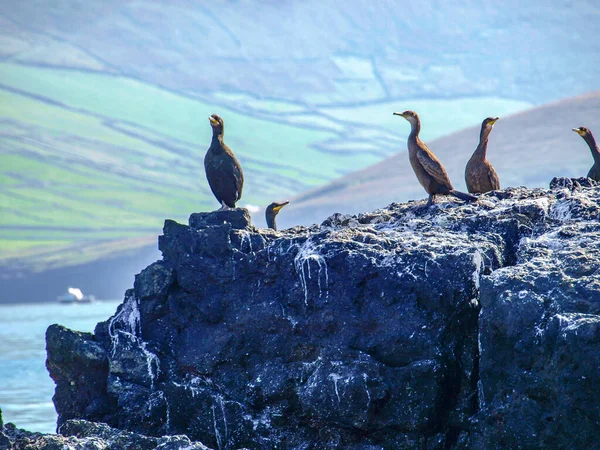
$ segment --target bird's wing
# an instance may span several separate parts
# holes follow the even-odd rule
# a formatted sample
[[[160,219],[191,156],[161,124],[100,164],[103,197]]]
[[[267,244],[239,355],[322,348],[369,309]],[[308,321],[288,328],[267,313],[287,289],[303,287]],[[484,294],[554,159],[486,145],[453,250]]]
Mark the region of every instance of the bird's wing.
[[[225,202],[229,206],[233,207],[241,195],[241,187],[238,178],[238,173],[235,162],[234,156],[223,153],[215,155],[209,151],[205,159],[205,170],[207,179],[210,187],[217,200],[221,203]]]
[[[439,160],[432,154],[426,152],[420,149],[417,153],[417,158],[427,173],[431,176],[440,184],[445,186],[449,184],[449,179],[447,174],[444,168]]]
[[[500,189],[500,185],[499,178],[496,172],[492,166],[490,164],[489,169],[488,175],[490,182],[490,184],[493,190],[498,190]]]
[[[243,172],[241,166],[237,160],[236,158],[235,162],[238,164],[234,164],[234,180],[237,194],[236,197],[236,201],[237,201],[241,200],[244,181],[244,177]]]
[[[223,173],[222,168],[223,164],[222,161],[218,161],[213,165],[206,167],[206,176],[210,187],[213,193],[221,202],[223,193],[226,188],[227,180]]]

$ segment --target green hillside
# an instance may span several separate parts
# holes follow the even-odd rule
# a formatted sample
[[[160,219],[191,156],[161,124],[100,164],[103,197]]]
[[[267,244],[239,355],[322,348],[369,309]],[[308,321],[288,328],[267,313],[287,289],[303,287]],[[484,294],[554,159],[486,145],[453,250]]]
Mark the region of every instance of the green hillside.
[[[207,118],[216,111],[225,118],[227,142],[237,154],[244,168],[247,180],[241,205],[248,205],[255,210],[275,199],[284,199],[324,184],[343,175],[377,162],[397,151],[401,143],[384,117],[392,117],[393,103],[370,104],[362,107],[308,109],[304,106],[238,96],[242,108],[235,110],[129,78],[108,74],[5,63],[0,64],[0,264],[37,270],[93,260],[111,249],[127,247],[122,240],[157,235],[165,217],[185,221],[191,212],[218,208],[205,180],[202,161],[212,133]],[[454,115],[447,127],[432,131],[432,137],[472,124],[486,109],[503,112],[524,109],[527,103],[481,97],[463,101],[461,111],[456,112],[457,100],[421,100],[421,106],[439,115]],[[149,240],[133,241],[147,244]]]
[[[191,211],[214,209],[217,205],[205,181],[202,160],[210,139],[209,115],[217,111],[226,119],[226,140],[238,155],[251,182],[247,183],[244,194],[244,203],[262,204],[271,199],[285,197],[338,176],[341,172],[334,155],[320,152],[313,147],[316,142],[331,138],[332,134],[268,122],[221,108],[217,110],[205,103],[130,79],[98,74],[0,64],[0,246],[3,259],[21,255],[24,248],[35,247],[41,250],[95,240],[117,239],[157,233],[165,217],[185,220]],[[360,166],[376,158],[357,154],[348,161],[349,167]],[[308,171],[303,166],[307,159],[320,162]]]
[[[255,225],[264,226],[262,207],[274,200],[297,198],[281,217],[280,226],[311,222],[343,208],[363,208],[392,194],[390,188],[377,183],[381,171],[369,172],[374,185],[365,187],[356,172],[380,163],[386,174],[397,175],[397,166],[385,161],[405,147],[406,126],[391,115],[394,110],[416,109],[426,124],[422,138],[431,141],[479,124],[486,115],[506,116],[549,102],[598,89],[599,9],[586,0],[562,3],[521,2],[516,8],[488,0],[467,0],[458,6],[433,0],[386,2],[351,0],[347,2],[180,2],[118,0],[21,1],[0,3],[0,302],[41,298],[47,291],[101,277],[113,284],[125,270],[128,278],[148,263],[142,257],[155,258],[156,237],[166,217],[185,222],[190,213],[218,208],[206,182],[202,162],[210,140],[209,114],[218,113],[225,119],[227,141],[241,161],[247,179],[241,205],[251,209]],[[131,284],[131,278],[125,279],[105,296],[117,296]],[[330,189],[351,186],[341,203]],[[305,201],[323,192],[317,204]],[[504,160],[520,158],[520,151]]]

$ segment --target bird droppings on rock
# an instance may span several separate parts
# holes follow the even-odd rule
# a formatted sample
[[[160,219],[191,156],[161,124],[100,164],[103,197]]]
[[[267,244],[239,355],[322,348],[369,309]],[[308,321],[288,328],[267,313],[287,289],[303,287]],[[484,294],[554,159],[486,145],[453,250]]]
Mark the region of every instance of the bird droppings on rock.
[[[164,435],[184,435],[213,449],[338,448],[363,449],[441,448],[594,448],[600,417],[597,359],[600,349],[600,187],[585,181],[554,179],[551,190],[514,188],[484,194],[485,204],[460,204],[452,201],[424,210],[418,203],[398,204],[359,216],[333,215],[320,225],[279,231],[255,229],[243,209],[191,215],[189,227],[167,220],[159,244],[164,258],[141,272],[114,316],[97,326],[94,334],[72,332],[56,325],[48,328],[48,368],[57,385],[54,399],[62,431],[74,418],[96,421],[155,440]]]

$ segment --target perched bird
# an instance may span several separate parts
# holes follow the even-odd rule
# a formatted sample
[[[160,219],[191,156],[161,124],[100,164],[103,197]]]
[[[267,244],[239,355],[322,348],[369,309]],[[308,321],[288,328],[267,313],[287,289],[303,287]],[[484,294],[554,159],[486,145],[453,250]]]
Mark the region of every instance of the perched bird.
[[[277,230],[276,223],[276,217],[280,210],[285,206],[289,204],[289,200],[281,203],[275,202],[271,203],[267,208],[265,212],[265,216],[267,225],[269,229]]]
[[[244,180],[243,172],[240,164],[231,149],[223,142],[224,128],[224,123],[220,116],[213,114],[209,118],[213,134],[211,144],[204,158],[204,163],[207,180],[214,195],[221,205],[220,210],[235,208],[235,203],[241,199]]]
[[[591,151],[592,155],[594,159],[594,163],[588,172],[587,177],[600,182],[600,150],[591,132],[588,128],[582,126],[578,128],[574,128],[573,131],[577,132],[587,143]]]
[[[469,193],[483,193],[500,189],[500,184],[498,176],[491,164],[486,158],[488,139],[494,125],[498,118],[487,117],[482,123],[479,144],[467,164],[465,171],[465,180]]]
[[[454,190],[451,182],[442,164],[429,148],[420,140],[419,135],[421,126],[419,117],[415,112],[408,110],[401,113],[395,112],[393,114],[398,115],[406,119],[411,125],[411,131],[407,143],[410,163],[420,183],[429,195],[427,206],[434,204],[436,195],[452,195],[462,200],[469,201],[474,201],[478,198],[468,194]]]

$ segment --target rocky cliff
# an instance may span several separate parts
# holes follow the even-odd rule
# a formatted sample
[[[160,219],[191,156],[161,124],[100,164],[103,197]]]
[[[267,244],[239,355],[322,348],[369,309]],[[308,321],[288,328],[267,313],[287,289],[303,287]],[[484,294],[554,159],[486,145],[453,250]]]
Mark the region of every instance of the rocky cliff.
[[[550,190],[513,188],[483,195],[476,204],[462,204],[447,200],[425,210],[423,203],[393,204],[384,209],[355,216],[334,215],[318,226],[277,231],[253,228],[245,210],[192,214],[187,226],[167,220],[158,245],[164,257],[141,272],[113,317],[97,325],[94,334],[75,332],[54,324],[47,331],[48,369],[57,386],[54,401],[59,417],[59,432],[73,427],[74,419],[82,419],[149,436],[182,435],[216,449],[248,449],[555,448],[594,448],[600,427],[600,395],[597,362],[600,351],[600,187],[590,180],[554,179]]]

